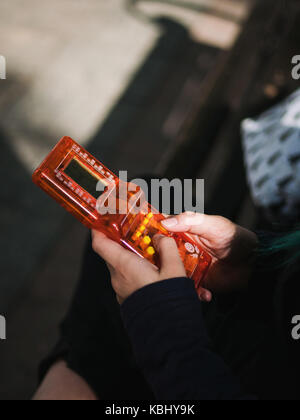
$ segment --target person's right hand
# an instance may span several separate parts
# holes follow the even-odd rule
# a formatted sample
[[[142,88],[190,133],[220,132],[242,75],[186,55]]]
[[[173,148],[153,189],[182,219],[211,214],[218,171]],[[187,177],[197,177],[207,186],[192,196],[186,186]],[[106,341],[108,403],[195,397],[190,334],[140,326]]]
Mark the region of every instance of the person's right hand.
[[[258,244],[258,239],[255,233],[241,227],[222,217],[192,213],[188,212],[175,217],[171,217],[161,223],[162,225],[171,232],[185,232],[195,235],[200,244],[213,258],[212,266],[210,268],[202,286],[203,287],[213,292],[229,292],[239,290],[245,287],[248,283],[252,270],[253,261]]]

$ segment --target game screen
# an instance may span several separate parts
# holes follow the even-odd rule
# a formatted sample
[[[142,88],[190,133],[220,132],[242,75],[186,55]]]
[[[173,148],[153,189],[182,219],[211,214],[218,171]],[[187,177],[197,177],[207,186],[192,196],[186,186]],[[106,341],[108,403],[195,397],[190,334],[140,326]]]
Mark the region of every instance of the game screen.
[[[97,185],[99,181],[105,185],[103,180],[90,172],[85,168],[74,158],[64,172],[68,176],[73,180],[96,199],[98,199],[102,192],[97,191]]]

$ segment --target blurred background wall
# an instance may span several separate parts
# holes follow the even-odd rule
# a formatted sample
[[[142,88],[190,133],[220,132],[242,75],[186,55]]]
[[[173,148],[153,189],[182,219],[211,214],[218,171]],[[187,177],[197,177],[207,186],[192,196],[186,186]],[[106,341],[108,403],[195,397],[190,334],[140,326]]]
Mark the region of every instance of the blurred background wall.
[[[258,2],[254,0],[148,0],[142,1],[104,0],[2,0],[0,7],[0,54],[7,58],[7,80],[0,80],[0,170],[2,185],[0,192],[0,262],[1,270],[0,293],[0,314],[7,316],[7,340],[0,343],[0,399],[29,399],[35,388],[38,362],[55,342],[58,324],[67,308],[80,271],[82,252],[88,232],[34,186],[30,174],[61,137],[68,134],[87,148],[113,170],[128,170],[130,175],[153,174],[172,177],[201,177],[207,180],[207,212],[223,214],[252,228],[257,215],[247,189],[240,146],[239,125],[242,117],[254,114],[297,87],[290,77],[290,59],[299,44],[295,29],[298,23],[296,2],[291,0],[288,12],[282,0]]]

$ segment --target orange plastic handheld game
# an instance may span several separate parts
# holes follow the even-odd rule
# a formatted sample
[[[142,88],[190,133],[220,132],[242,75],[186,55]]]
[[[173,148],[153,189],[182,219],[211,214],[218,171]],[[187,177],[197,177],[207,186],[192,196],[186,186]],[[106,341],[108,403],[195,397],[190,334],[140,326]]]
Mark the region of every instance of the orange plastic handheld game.
[[[57,145],[33,175],[33,181],[37,185],[77,218],[81,222],[89,228],[99,230],[118,243],[159,267],[159,259],[152,242],[153,236],[158,233],[171,237],[175,239],[188,276],[194,280],[197,291],[211,263],[211,257],[204,251],[200,247],[190,235],[184,234],[171,234],[161,225],[161,221],[165,219],[164,215],[158,213],[146,200],[139,209],[138,202],[140,206],[142,193],[140,187],[136,186],[134,192],[132,188],[125,188],[126,195],[120,193],[123,182],[90,154],[69,137],[63,137]],[[102,212],[113,193],[116,195],[116,212]],[[102,209],[98,209],[101,202]]]

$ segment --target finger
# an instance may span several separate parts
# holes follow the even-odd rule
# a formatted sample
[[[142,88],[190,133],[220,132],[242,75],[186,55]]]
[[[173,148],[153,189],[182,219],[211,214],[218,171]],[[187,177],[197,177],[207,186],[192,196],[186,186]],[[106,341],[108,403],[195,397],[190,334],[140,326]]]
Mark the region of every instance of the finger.
[[[197,213],[188,212],[177,216],[169,218],[162,222],[163,226],[170,231],[175,232],[185,232],[198,235],[206,239],[210,239],[224,233],[225,229],[228,233],[228,229],[233,230],[235,225],[230,221],[222,217],[218,216],[213,216]]]
[[[122,304],[124,301],[124,299],[123,299],[119,296],[116,294],[116,298],[119,305],[123,305]]]
[[[131,251],[127,250],[117,243],[107,238],[104,234],[94,230],[92,233],[94,251],[105,260],[112,276],[118,273],[126,277],[134,277],[137,273],[144,272],[144,276],[158,272],[158,268],[148,261],[138,256]]]
[[[113,241],[108,238],[102,233],[94,230],[92,231],[93,247],[94,251],[106,261],[113,269],[117,269],[121,261],[126,264],[126,260],[131,258],[135,254],[133,254],[114,241]]]
[[[107,263],[106,264],[110,273],[111,277],[114,275],[115,275],[116,271],[113,267],[113,266]]]
[[[154,245],[159,254],[160,258],[161,265],[160,272],[161,276],[165,278],[182,277],[186,277],[186,271],[178,250],[177,244],[173,238],[170,238],[163,235],[156,235],[154,238]]]
[[[211,302],[212,300],[212,293],[206,289],[202,288],[201,288],[198,290],[198,294],[201,301],[207,302]]]

